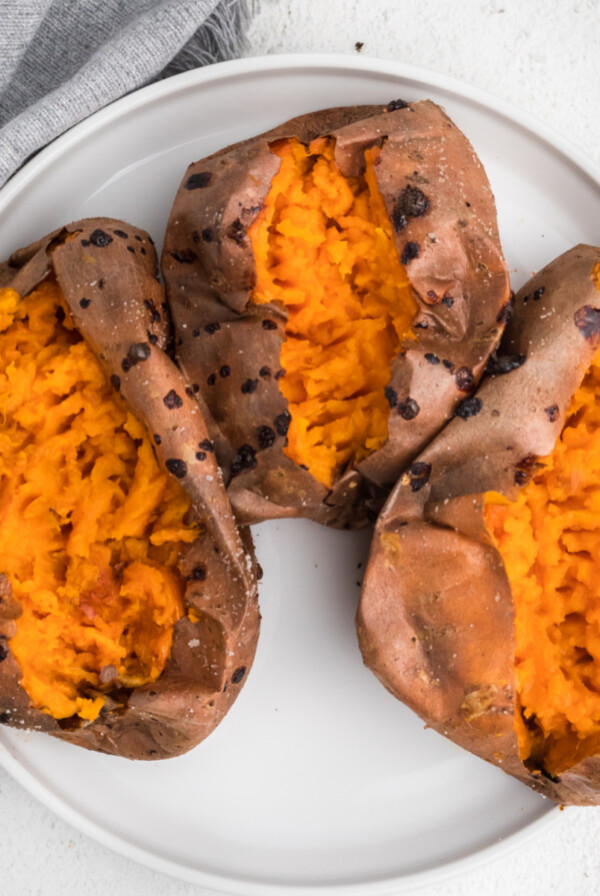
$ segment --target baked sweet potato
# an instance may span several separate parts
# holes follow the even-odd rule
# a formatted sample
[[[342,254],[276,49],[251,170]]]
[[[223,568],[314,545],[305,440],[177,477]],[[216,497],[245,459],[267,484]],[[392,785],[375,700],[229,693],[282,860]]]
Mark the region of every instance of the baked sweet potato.
[[[544,268],[515,296],[514,315],[478,391],[459,405],[451,422],[401,477],[377,524],[357,618],[358,633],[364,660],[389,690],[415,710],[433,728],[562,804],[600,804],[600,618],[597,598],[600,579],[600,249],[579,245]]]
[[[161,266],[175,327],[178,362],[197,393],[215,443],[235,513],[245,524],[274,517],[303,516],[334,526],[362,526],[403,469],[451,415],[454,407],[474,388],[501,333],[509,297],[508,277],[498,238],[494,199],[484,171],[467,139],[434,103],[397,101],[386,106],[362,106],[325,110],[296,118],[267,133],[225,149],[188,167],[177,194],[167,229]]]
[[[120,221],[96,219],[77,222],[14,254],[1,268],[0,311],[0,721],[10,725],[41,730],[81,746],[129,758],[156,759],[184,753],[212,731],[237,696],[253,658],[259,626],[255,570],[251,542],[243,543],[234,521],[212,445],[197,403],[186,391],[186,381],[166,353],[170,325],[163,290],[156,278],[157,257],[148,234]]]

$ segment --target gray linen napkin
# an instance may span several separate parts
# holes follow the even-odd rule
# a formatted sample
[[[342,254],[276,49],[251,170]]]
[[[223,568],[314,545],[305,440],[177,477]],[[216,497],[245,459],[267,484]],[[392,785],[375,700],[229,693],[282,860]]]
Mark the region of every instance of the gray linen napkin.
[[[255,0],[83,0],[0,0],[0,186],[32,154],[79,121],[119,97],[159,77],[235,56],[239,52]]]

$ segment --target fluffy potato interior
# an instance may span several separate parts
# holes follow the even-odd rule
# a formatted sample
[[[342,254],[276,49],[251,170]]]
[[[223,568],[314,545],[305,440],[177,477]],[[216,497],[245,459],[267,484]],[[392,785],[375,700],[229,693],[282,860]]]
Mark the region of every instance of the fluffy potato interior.
[[[514,597],[516,649],[515,658],[520,708],[516,718],[521,759],[556,775],[586,756],[599,752],[600,744],[600,354],[596,355],[569,407],[566,423],[552,455],[542,459],[543,468],[523,490],[515,503],[495,504],[493,496],[488,496],[485,510],[486,522],[502,555]]]
[[[252,300],[256,303],[278,302],[288,310],[286,337],[281,350],[281,366],[286,372],[279,385],[289,404],[291,416],[286,454],[297,463],[306,466],[318,481],[330,487],[335,474],[357,463],[382,446],[387,438],[390,407],[383,391],[390,378],[390,366],[402,342],[410,333],[417,306],[394,244],[392,228],[376,184],[375,170],[379,153],[377,146],[365,152],[365,174],[357,178],[345,178],[334,163],[334,139],[320,138],[305,146],[296,139],[279,141],[270,147],[281,159],[280,168],[272,183],[263,208],[249,231],[255,259],[257,280]]]
[[[56,283],[48,279],[23,301],[13,289],[0,289],[0,571],[5,574],[22,609],[10,647],[22,671],[22,684],[34,705],[58,719],[77,716],[90,721],[97,717],[111,689],[144,685],[158,678],[170,653],[173,626],[182,613],[183,580],[175,567],[181,547],[196,538],[197,527],[189,522],[190,500],[175,479],[160,470],[145,430],[129,412],[73,325]]]

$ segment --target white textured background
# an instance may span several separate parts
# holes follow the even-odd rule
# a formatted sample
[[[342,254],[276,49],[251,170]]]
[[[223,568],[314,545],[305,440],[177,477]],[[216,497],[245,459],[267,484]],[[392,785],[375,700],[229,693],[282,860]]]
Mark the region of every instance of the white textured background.
[[[396,60],[448,74],[513,102],[569,138],[596,161],[600,163],[600,2],[594,0],[374,0],[263,0],[250,33],[249,55],[289,52],[356,52],[354,44],[363,43],[361,54]],[[204,891],[140,867],[95,844],[44,810],[0,769],[0,893],[13,896],[198,896]],[[600,893],[600,810],[566,809],[554,827],[505,857],[441,885],[419,889],[420,896],[536,896],[540,894],[595,896]]]

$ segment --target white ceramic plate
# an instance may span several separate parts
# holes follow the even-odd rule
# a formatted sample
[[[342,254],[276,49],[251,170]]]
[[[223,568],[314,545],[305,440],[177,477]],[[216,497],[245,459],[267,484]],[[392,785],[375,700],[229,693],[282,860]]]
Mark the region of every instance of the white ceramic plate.
[[[187,756],[161,763],[134,763],[86,752],[43,736],[1,729],[0,762],[38,798],[63,818],[104,844],[151,867],[212,888],[238,894],[305,893],[383,894],[427,884],[475,864],[539,830],[555,816],[548,803],[500,772],[465,753],[430,730],[386,692],[362,665],[353,624],[369,533],[331,532],[304,521],[263,524],[255,529],[258,556],[266,574],[261,586],[263,629],[254,669],[234,709],[211,737]],[[257,133],[293,115],[327,106],[429,97],[441,103],[470,138],[487,169],[497,199],[501,232],[515,288],[535,269],[578,241],[598,242],[600,175],[571,146],[506,104],[443,77],[377,60],[322,56],[247,59],[185,74],[139,91],[87,120],[37,156],[0,192],[0,258],[58,225],[89,214],[123,217],[161,237],[174,194],[187,164],[231,142]]]

